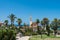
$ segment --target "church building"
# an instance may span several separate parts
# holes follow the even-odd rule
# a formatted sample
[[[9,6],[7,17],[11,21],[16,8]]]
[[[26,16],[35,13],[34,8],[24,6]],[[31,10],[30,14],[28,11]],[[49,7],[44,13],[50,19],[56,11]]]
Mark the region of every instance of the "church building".
[[[33,28],[33,31],[37,31],[37,23],[32,21],[32,16],[30,16],[30,28]]]

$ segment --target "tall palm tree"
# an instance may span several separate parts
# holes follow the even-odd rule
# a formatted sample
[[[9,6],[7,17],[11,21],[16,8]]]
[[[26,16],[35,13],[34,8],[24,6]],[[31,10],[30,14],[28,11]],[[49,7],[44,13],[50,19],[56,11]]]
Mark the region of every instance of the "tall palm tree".
[[[41,21],[41,25],[42,25],[40,30],[41,32],[41,39],[42,37],[42,33],[46,33],[44,32],[45,30],[45,24],[43,20]]]
[[[22,21],[19,17],[17,20],[19,27],[21,26]]]
[[[46,29],[44,21],[42,19],[41,24],[41,30],[44,34],[46,30]]]
[[[43,18],[43,21],[46,28],[47,34],[48,32],[47,36],[50,36],[50,30],[49,23],[49,19],[47,18]]]
[[[14,24],[14,21],[16,17],[14,14],[11,14],[7,17],[10,18],[11,22],[11,26],[15,25]]]
[[[22,24],[24,25],[25,31],[26,33],[27,29],[26,31],[26,25],[27,27],[26,23]]]
[[[39,25],[37,25],[41,22],[40,21],[39,19],[36,19],[36,21],[38,33],[40,33],[39,29]]]
[[[53,28],[54,32],[54,36],[56,36],[58,25],[58,19],[56,17],[52,22],[51,24]]]
[[[47,18],[43,18],[44,23],[47,24],[49,23],[49,19]]]
[[[36,19],[37,27],[40,22],[40,20],[38,19]]]
[[[41,20],[41,24],[43,27],[43,29],[46,28],[46,26],[49,22],[48,18],[43,18],[42,22]],[[45,30],[46,30],[47,29],[45,29]]]
[[[43,26],[43,30],[45,28],[45,24],[43,20],[42,19],[41,24]]]
[[[5,20],[4,22],[6,27],[7,25],[8,27],[8,20]]]
[[[58,21],[58,26],[60,26],[60,18]]]

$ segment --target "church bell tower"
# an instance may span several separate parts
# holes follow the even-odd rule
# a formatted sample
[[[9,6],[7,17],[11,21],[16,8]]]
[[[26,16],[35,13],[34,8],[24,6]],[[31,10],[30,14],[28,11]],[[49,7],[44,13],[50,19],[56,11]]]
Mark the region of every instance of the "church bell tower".
[[[32,16],[30,16],[30,28],[32,24]]]

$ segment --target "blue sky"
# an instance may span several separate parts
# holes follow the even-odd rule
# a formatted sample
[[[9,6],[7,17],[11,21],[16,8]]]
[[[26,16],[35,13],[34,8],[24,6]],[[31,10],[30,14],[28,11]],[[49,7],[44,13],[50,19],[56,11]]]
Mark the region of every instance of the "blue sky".
[[[2,22],[7,19],[9,20],[9,18],[6,17],[12,13],[16,15],[16,17],[21,18],[23,22],[23,23],[26,22],[26,23],[29,23],[29,17],[32,16],[32,20],[35,21],[38,17],[40,20],[42,20],[42,18],[46,17],[49,18],[49,20],[53,20],[54,18],[57,18],[60,19],[60,1],[59,0],[0,0],[0,21],[2,21]],[[15,20],[16,21],[16,20]],[[15,23],[16,23],[16,22]]]

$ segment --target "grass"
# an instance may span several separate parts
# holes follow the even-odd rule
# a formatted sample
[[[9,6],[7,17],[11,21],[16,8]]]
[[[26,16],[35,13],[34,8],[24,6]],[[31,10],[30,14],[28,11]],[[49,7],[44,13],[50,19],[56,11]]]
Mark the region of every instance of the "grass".
[[[52,35],[48,37],[49,36],[44,35],[43,34],[41,39],[41,35],[34,35],[36,36],[32,36],[29,40],[60,40],[60,37],[55,37]]]

